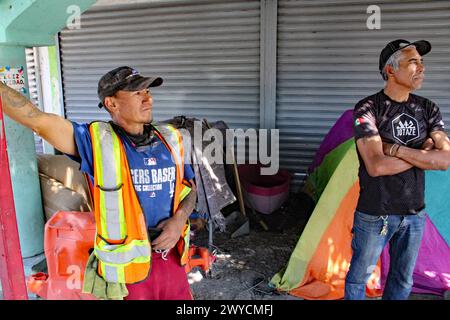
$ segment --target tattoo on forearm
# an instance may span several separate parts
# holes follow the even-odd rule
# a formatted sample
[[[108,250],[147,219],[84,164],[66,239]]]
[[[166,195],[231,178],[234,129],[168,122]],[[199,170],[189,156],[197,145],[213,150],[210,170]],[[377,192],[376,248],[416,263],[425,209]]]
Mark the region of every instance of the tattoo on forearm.
[[[41,112],[36,107],[32,106],[31,107],[27,115],[28,118],[35,118],[39,116]]]
[[[0,94],[5,107],[16,109],[21,109],[21,117],[28,118],[36,118],[41,115],[41,111],[31,103],[28,99],[18,92],[10,88],[5,86],[0,83]]]
[[[21,108],[26,105],[28,101],[24,96],[10,88],[0,88],[0,93],[5,104],[13,108]]]
[[[185,212],[192,212],[195,207],[197,194],[196,194],[195,190],[192,190],[183,200],[180,204],[180,208],[181,207],[187,211]]]

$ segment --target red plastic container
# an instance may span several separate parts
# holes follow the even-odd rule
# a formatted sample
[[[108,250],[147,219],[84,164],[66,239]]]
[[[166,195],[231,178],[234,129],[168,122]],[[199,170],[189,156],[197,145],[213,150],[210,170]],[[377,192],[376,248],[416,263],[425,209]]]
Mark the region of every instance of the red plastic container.
[[[28,289],[32,292],[45,299],[54,300],[91,300],[96,298],[89,294],[83,294],[81,291],[83,284],[85,267],[89,257],[90,251],[93,247],[96,227],[93,213],[87,212],[64,212],[62,211],[55,214],[45,225],[45,233],[44,248],[48,269],[48,275],[40,273],[31,276],[28,280]]]
[[[270,214],[280,207],[288,199],[291,179],[290,173],[286,170],[281,169],[274,175],[261,175],[261,164],[247,164],[245,165],[239,165],[238,169],[243,191],[245,203],[249,207],[253,206],[254,209],[261,213]]]
[[[208,272],[212,264],[215,260],[215,256],[214,256],[210,254],[208,249],[203,247],[199,247],[192,245],[189,250],[189,260],[187,264],[185,265],[185,269],[186,273],[189,273],[194,267],[199,266],[203,271]]]

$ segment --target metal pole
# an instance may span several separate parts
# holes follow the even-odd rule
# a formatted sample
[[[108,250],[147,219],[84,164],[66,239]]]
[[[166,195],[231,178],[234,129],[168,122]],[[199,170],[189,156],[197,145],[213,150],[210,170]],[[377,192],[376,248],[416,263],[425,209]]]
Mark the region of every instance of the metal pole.
[[[209,231],[208,238],[208,249],[211,254],[213,251],[213,229],[214,227],[213,222],[211,216],[209,216],[208,224],[209,228],[208,233]]]

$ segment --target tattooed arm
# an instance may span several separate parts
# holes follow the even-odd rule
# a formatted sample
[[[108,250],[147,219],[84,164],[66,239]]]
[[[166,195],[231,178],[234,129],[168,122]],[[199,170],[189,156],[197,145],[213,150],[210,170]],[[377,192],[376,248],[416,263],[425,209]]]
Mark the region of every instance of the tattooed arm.
[[[57,149],[64,153],[72,155],[77,155],[77,151],[74,140],[73,129],[71,122],[57,115],[49,113],[45,113],[41,111],[22,95],[13,89],[7,86],[0,81],[0,95],[2,99],[2,105],[4,113],[12,119],[35,132],[51,144]]]
[[[389,175],[394,175],[405,171],[413,167],[413,165],[401,159],[394,157],[386,156],[383,151],[383,144],[380,135],[376,135],[374,136],[361,138],[356,141],[357,147],[366,167],[368,174],[373,177]]]

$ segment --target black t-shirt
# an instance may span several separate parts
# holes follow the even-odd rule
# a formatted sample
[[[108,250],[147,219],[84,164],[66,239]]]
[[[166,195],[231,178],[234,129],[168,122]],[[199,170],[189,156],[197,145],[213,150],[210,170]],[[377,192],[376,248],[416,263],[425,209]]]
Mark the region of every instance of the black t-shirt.
[[[353,115],[354,119],[354,131],[355,141],[363,137],[379,135],[384,142],[395,143],[411,148],[420,149],[425,140],[429,137],[432,131],[444,131],[444,124],[438,107],[431,101],[425,98],[411,94],[406,102],[399,103],[391,99],[382,90],[376,94],[365,98],[356,104]],[[423,170],[415,167],[395,175],[374,177],[369,176],[364,163],[358,151],[358,156],[360,164],[359,172],[360,186],[360,195],[357,206],[357,210],[371,215],[408,214],[416,214],[425,207],[424,200],[424,193],[425,183]]]

